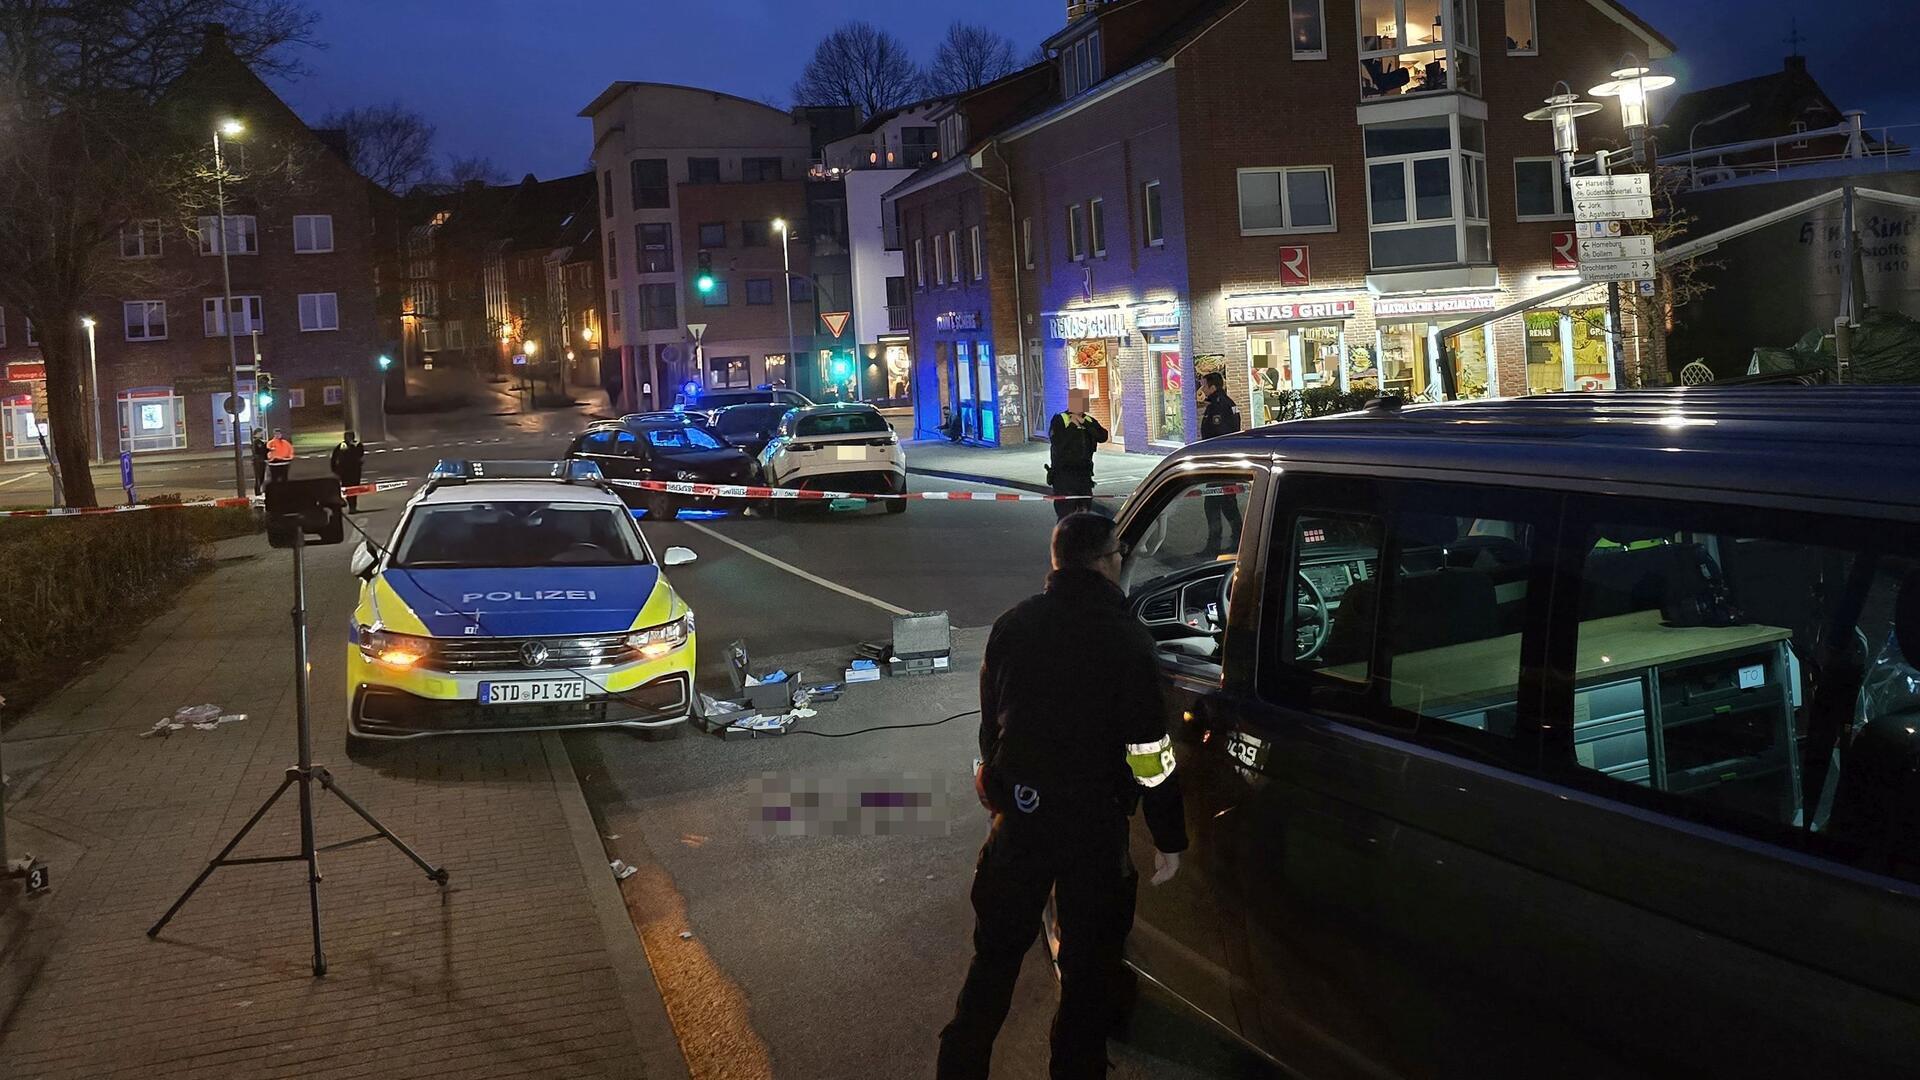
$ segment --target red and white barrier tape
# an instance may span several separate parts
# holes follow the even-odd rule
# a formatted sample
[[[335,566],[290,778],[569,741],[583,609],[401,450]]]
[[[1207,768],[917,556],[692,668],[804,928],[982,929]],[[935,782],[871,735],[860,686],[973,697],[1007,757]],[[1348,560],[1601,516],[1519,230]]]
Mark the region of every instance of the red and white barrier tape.
[[[262,496],[207,499],[176,503],[143,504],[96,507],[39,509],[0,511],[0,518],[59,518],[115,514],[142,511],[211,507],[236,508],[263,505]],[[343,497],[356,497],[411,486],[412,481],[382,481],[342,488]]]
[[[942,492],[938,491],[886,494],[681,482],[649,481],[610,479],[608,483],[618,486],[682,496],[760,500],[770,499],[812,501],[857,500],[987,502],[1047,502],[1083,498],[1120,499],[1125,495],[1068,496],[1033,493],[1011,493],[976,491]],[[1203,491],[1188,493],[1193,496],[1238,494],[1243,485],[1221,485]]]

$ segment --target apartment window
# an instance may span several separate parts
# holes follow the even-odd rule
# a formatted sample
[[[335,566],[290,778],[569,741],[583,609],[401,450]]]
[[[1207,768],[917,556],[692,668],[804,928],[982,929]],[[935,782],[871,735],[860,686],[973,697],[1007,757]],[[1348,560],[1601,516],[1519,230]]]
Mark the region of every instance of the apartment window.
[[[327,406],[338,406],[343,404],[344,398],[344,388],[336,384],[323,386],[323,404]]]
[[[1292,57],[1297,60],[1323,60],[1327,58],[1324,28],[1324,0],[1291,0],[1290,6]],[[1509,0],[1509,2],[1525,2],[1525,0]]]
[[[960,236],[958,230],[950,230],[948,234],[948,277],[951,282],[957,285],[962,281],[960,270]]]
[[[440,352],[444,346],[444,337],[441,327],[430,322],[424,322],[421,328],[421,347],[423,352]]]
[[[463,351],[466,347],[463,322],[459,320],[447,320],[443,325],[446,349],[454,351]]]
[[[1515,159],[1514,166],[1517,218],[1522,221],[1567,218],[1572,212],[1571,196],[1558,159],[1553,157]]]
[[[1803,135],[1808,129],[1808,123],[1803,120],[1795,120],[1790,122],[1790,131],[1797,135]],[[1804,149],[1808,147],[1810,141],[1803,138],[1792,142],[1790,149]]]
[[[774,295],[771,278],[747,278],[746,283],[746,303],[751,306],[772,304]]]
[[[641,273],[669,272],[674,269],[671,226],[666,223],[643,223],[636,226],[639,267]]]
[[[710,288],[704,293],[700,294],[703,307],[724,307],[730,305],[730,295],[727,278],[715,274]]]
[[[740,223],[741,247],[764,247],[770,244],[771,227],[769,221],[749,220]]]
[[[954,113],[942,119],[939,126],[942,151],[949,160],[959,155],[964,145],[965,122],[962,114]]]
[[[909,328],[909,319],[906,278],[897,276],[885,278],[889,330],[905,330]]]
[[[6,335],[5,312],[4,307],[0,307],[0,347],[6,346]]]
[[[1085,207],[1079,203],[1069,207],[1067,219],[1068,229],[1068,248],[1070,260],[1077,262],[1086,259],[1085,240]]]
[[[337,294],[332,293],[299,294],[300,327],[303,332],[318,331],[333,331],[339,328],[337,301]]]
[[[675,330],[679,328],[677,305],[677,286],[673,283],[642,285],[640,291],[640,331]]]
[[[726,247],[726,227],[724,222],[701,223],[698,228],[699,246],[703,249],[714,249]]]
[[[1096,256],[1104,256],[1106,252],[1103,199],[1092,199],[1088,205],[1089,230],[1092,254]]]
[[[971,278],[976,281],[981,280],[984,272],[983,267],[981,230],[977,225],[969,228],[969,246]]]
[[[751,157],[742,159],[742,181],[750,182],[778,181],[782,179],[782,159],[778,157]]]
[[[293,220],[294,228],[294,249],[296,253],[318,253],[334,251],[333,226],[331,215],[296,215]]]
[[[1063,72],[1062,82],[1066,97],[1071,97],[1099,82],[1101,78],[1101,53],[1099,35],[1096,30],[1060,50]]]
[[[1505,0],[1506,22],[1506,48],[1509,55],[1537,55],[1537,14],[1535,0]]]
[[[611,168],[603,171],[601,182],[601,188],[603,216],[610,219],[614,216],[614,203],[613,174]]]
[[[620,331],[622,327],[621,302],[621,293],[617,288],[609,293],[608,318],[609,328],[613,331]]]
[[[916,288],[922,289],[926,288],[926,277],[923,257],[924,253],[922,240],[917,238],[913,241],[912,250],[912,259]]]
[[[720,167],[720,159],[713,157],[688,158],[688,175],[690,184],[716,184],[721,182]]]
[[[124,258],[153,258],[161,256],[161,219],[142,219],[131,222],[120,230],[120,255]]]
[[[305,389],[301,387],[293,387],[288,389],[288,407],[292,409],[304,408],[306,404]]]
[[[808,303],[813,301],[815,293],[813,280],[805,275],[796,274],[789,277],[789,299],[795,303]]]
[[[168,337],[165,301],[143,300],[123,302],[124,337],[129,341],[163,340]]]
[[[1164,246],[1164,229],[1160,194],[1161,184],[1158,180],[1145,183],[1143,190],[1143,222],[1146,245],[1152,247]]]
[[[258,250],[258,236],[255,216],[249,215],[227,215],[224,229],[218,227],[218,219],[213,216],[202,216],[198,220],[200,251],[201,255],[217,255],[222,253],[223,247],[228,254],[256,254]]]
[[[710,357],[708,386],[719,388],[743,388],[751,385],[750,359],[745,356]]]
[[[944,251],[944,237],[940,234],[936,233],[933,238],[933,261],[935,273],[935,285],[946,285],[946,273]]]
[[[1335,230],[1332,169],[1326,167],[1240,169],[1238,175],[1241,235],[1262,235],[1304,232],[1330,232]]]
[[[606,236],[606,244],[607,276],[611,279],[618,277],[619,270],[616,237],[610,233]]]
[[[41,343],[38,341],[36,329],[32,318],[25,319],[25,343],[29,346],[37,346]]]
[[[1021,223],[1021,240],[1023,264],[1026,269],[1031,270],[1035,268],[1032,235],[1032,217],[1024,217]]]
[[[261,296],[231,296],[232,334],[245,335],[264,331]],[[206,337],[218,337],[228,333],[228,320],[222,318],[222,297],[211,297],[203,299],[203,330]]]
[[[1373,268],[1384,269],[1483,262],[1490,257],[1483,124],[1471,118],[1439,115],[1366,126],[1364,130]],[[1463,188],[1456,200],[1455,186]]]
[[[634,209],[667,209],[670,205],[670,192],[666,159],[636,159],[630,163],[630,183],[632,190],[632,205]]]
[[[1479,91],[1477,4],[1464,0],[1358,0],[1357,9],[1362,99],[1457,90],[1477,95]]]

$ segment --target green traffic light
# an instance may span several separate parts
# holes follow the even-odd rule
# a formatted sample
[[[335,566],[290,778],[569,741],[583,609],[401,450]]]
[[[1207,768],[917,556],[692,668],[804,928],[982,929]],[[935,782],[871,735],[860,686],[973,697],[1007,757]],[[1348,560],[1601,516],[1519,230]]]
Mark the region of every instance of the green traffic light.
[[[715,284],[715,280],[713,276],[709,274],[702,274],[697,277],[695,282],[697,290],[702,294],[708,294],[713,291]]]
[[[271,393],[262,393],[258,395],[258,402],[262,411],[266,411],[272,407],[275,399]]]
[[[392,362],[391,358],[386,355],[380,355],[377,360],[378,367],[383,371],[390,369]]]

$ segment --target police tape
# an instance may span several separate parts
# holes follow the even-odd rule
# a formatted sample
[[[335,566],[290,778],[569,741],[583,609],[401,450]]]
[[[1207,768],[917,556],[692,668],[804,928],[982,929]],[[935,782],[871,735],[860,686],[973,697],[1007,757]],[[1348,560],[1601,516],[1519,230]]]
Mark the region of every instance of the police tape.
[[[681,496],[759,500],[829,501],[850,500],[994,502],[1051,501],[1069,498],[1117,498],[1122,496],[1063,496],[1032,493],[1011,493],[976,491],[937,492],[871,493],[701,483],[697,482],[608,479],[610,485]]]
[[[175,503],[147,503],[102,507],[56,508],[0,511],[0,518],[62,518],[118,514],[141,511],[198,508],[240,508],[263,505],[262,496],[231,497],[197,500]],[[382,481],[343,487],[342,492],[343,497],[357,497],[412,486],[413,481]]]

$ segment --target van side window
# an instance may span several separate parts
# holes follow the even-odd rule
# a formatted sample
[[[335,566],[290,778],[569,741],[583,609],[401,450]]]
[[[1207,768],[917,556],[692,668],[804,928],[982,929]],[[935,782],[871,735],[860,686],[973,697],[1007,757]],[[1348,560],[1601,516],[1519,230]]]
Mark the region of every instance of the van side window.
[[[1134,520],[1122,540],[1127,549],[1119,582],[1135,615],[1155,637],[1164,663],[1210,678],[1219,676],[1229,587],[1238,557],[1240,525],[1252,491],[1252,476],[1218,475],[1173,482],[1153,493],[1156,508]]]
[[[1814,850],[1881,872],[1920,881],[1920,674],[1902,647],[1901,612],[1920,612],[1920,579],[1913,535],[1890,523],[1822,521],[1743,508],[1597,501],[1570,525],[1580,564],[1571,765],[1639,790],[1660,807]],[[1908,641],[1920,641],[1920,625],[1906,627]]]
[[[1293,643],[1292,662],[1316,668],[1321,674],[1347,682],[1365,684],[1370,673],[1375,635],[1374,613],[1366,603],[1348,604],[1349,597],[1363,596],[1376,584],[1382,543],[1380,521],[1367,515],[1311,510],[1298,512],[1292,520],[1290,580],[1294,593],[1286,637]]]

